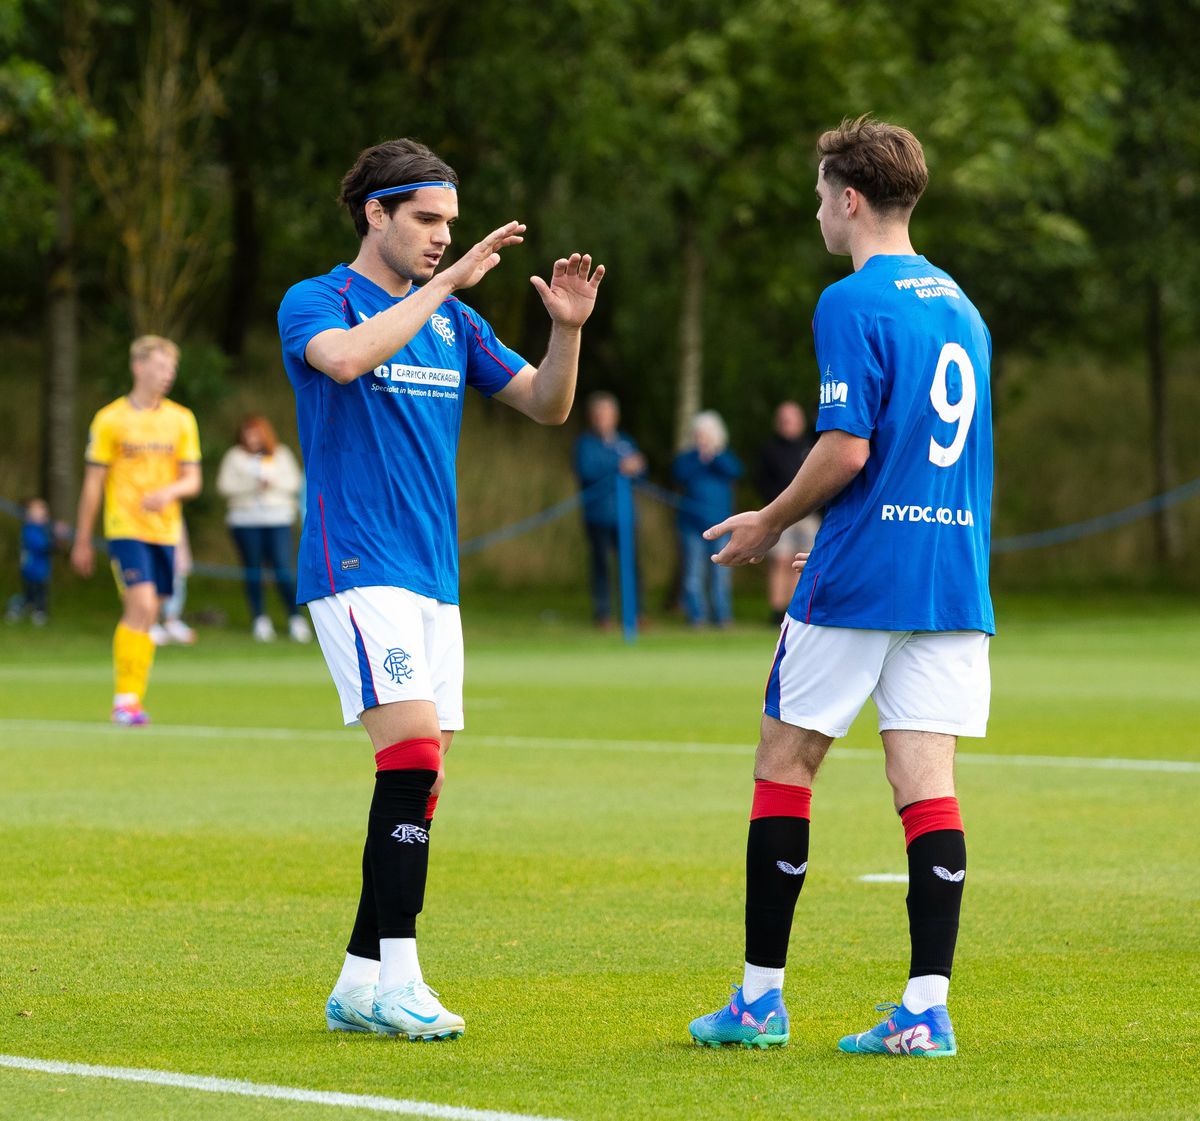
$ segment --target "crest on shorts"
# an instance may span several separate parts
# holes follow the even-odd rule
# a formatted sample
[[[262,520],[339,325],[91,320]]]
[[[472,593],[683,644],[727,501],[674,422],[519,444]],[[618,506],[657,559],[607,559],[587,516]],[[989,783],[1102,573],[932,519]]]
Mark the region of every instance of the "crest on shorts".
[[[399,684],[412,678],[413,670],[408,666],[409,654],[398,647],[389,649],[383,662],[383,667],[394,683]]]

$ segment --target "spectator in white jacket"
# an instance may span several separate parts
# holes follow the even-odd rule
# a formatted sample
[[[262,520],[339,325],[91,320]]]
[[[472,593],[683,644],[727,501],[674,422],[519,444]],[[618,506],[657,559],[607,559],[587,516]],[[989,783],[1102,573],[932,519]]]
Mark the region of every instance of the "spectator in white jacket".
[[[287,447],[279,443],[271,423],[264,416],[250,415],[243,420],[238,430],[238,443],[223,456],[217,479],[217,491],[228,500],[227,522],[242,560],[246,593],[252,615],[254,639],[265,642],[275,639],[275,626],[263,608],[262,569],[265,562],[273,569],[276,586],[288,612],[288,631],[293,641],[310,642],[311,628],[296,604],[293,558],[292,528],[297,516],[302,479],[295,457]]]

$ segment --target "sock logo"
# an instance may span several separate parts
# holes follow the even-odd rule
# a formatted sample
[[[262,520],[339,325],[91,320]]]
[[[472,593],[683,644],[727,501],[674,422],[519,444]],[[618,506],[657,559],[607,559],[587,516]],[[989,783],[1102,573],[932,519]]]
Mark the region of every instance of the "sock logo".
[[[939,865],[932,866],[933,873],[941,879],[950,882],[961,882],[965,876],[965,869],[952,873],[944,867]]]
[[[412,824],[398,824],[391,835],[400,842],[410,844],[416,843],[427,844],[429,839],[427,831],[423,828]]]
[[[798,866],[794,866],[787,861],[779,860],[775,864],[780,870],[786,874],[794,876],[802,875],[806,872],[807,866],[807,861]]]

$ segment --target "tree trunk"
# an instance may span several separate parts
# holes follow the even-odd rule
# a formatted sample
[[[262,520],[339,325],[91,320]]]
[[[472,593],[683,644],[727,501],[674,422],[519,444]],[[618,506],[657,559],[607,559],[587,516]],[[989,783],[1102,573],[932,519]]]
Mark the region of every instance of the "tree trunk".
[[[682,295],[679,324],[680,359],[677,392],[675,434],[676,448],[680,450],[690,443],[692,421],[701,408],[703,376],[703,305],[705,261],[700,247],[696,221],[690,214],[684,221],[682,255],[683,264]]]
[[[1161,280],[1153,275],[1147,283],[1146,324],[1146,350],[1148,362],[1150,413],[1150,438],[1153,461],[1153,481],[1155,494],[1162,494],[1172,487],[1174,479],[1171,454],[1166,360],[1163,333],[1163,298]],[[1178,536],[1172,509],[1165,509],[1157,511],[1153,518],[1156,560],[1161,570],[1170,567],[1178,556]]]
[[[261,249],[251,161],[247,158],[244,139],[236,133],[237,125],[227,121],[224,139],[225,154],[229,173],[232,235],[232,256],[227,298],[221,335],[221,349],[231,358],[240,359],[243,353],[258,281]]]
[[[74,213],[75,155],[65,143],[59,142],[52,149],[53,175],[56,193],[55,212],[55,233],[51,256],[47,296],[48,363],[43,381],[41,486],[54,518],[72,521],[78,486],[77,469],[79,450],[75,445],[75,410],[79,364],[79,312]]]

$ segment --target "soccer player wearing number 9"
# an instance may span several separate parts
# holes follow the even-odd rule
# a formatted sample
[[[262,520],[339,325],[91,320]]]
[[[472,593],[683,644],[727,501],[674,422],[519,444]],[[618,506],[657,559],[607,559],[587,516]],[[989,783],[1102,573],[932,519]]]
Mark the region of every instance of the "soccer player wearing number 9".
[[[841,1038],[839,1048],[849,1053],[943,1058],[958,1051],[946,1004],[966,869],[964,832],[954,786],[953,761],[958,735],[984,736],[990,697],[988,646],[995,622],[988,587],[992,458],[989,382],[991,339],[977,310],[952,278],[912,249],[908,219],[928,180],[922,147],[909,131],[860,117],[824,134],[819,141],[818,219],[828,251],[852,256],[854,272],[822,293],[813,324],[820,379],[819,441],[790,486],[765,509],[740,514],[706,532],[712,537],[733,534],[715,562],[736,565],[760,560],[785,528],[824,504],[828,510],[810,556],[796,558],[802,575],[781,632],[766,688],[746,854],[746,937],[743,981],[729,1004],[689,1025],[696,1043],[764,1047],[787,1043],[790,1025],[781,993],[793,915],[808,866],[809,815],[814,777],[832,741],[845,734],[869,696],[877,706],[887,774],[905,835],[908,861],[909,978],[900,1001],[876,1027]]]

